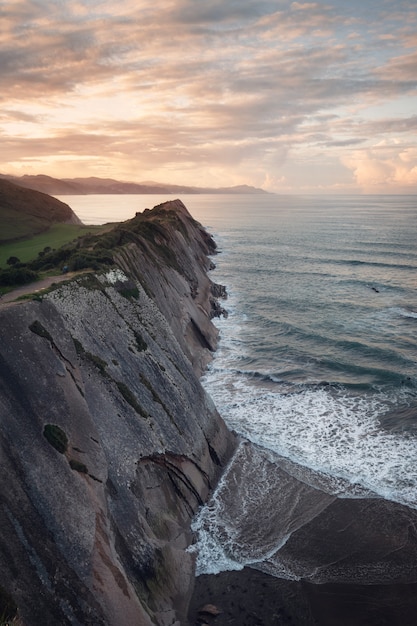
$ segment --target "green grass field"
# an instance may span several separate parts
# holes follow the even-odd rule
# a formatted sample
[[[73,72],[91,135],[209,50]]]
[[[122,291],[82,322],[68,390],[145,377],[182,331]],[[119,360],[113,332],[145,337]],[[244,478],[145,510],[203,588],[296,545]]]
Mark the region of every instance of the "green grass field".
[[[7,207],[0,207],[0,242],[8,242],[6,241],[25,237],[29,237],[35,233],[39,233],[48,227],[48,222],[40,217],[32,216],[26,214]]]
[[[49,231],[25,240],[12,243],[7,243],[0,245],[0,268],[6,269],[8,266],[6,262],[9,257],[14,256],[24,263],[36,258],[39,252],[43,251],[48,245],[51,249],[58,249],[63,245],[72,241],[78,237],[90,233],[99,233],[108,229],[108,226],[91,226],[67,224],[56,224],[51,227]]]

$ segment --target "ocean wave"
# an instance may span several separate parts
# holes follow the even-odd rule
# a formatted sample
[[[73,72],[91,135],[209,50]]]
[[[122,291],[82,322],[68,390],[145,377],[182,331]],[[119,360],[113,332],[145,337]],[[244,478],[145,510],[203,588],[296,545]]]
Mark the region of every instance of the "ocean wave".
[[[277,557],[292,535],[319,515],[338,497],[365,498],[377,498],[376,494],[360,487],[298,465],[261,447],[242,441],[222,477],[208,504],[200,509],[191,524],[197,541],[189,550],[197,555],[197,574],[216,574],[222,571],[242,569],[245,565],[259,567],[264,571],[269,567],[272,575],[294,580],[299,579],[300,573],[296,563]]]
[[[207,381],[208,390],[229,427],[256,444],[269,449],[301,465],[370,490],[387,499],[417,508],[417,471],[415,463],[417,456],[417,438],[410,433],[392,432],[381,427],[379,417],[395,411],[395,407],[402,406],[415,402],[414,392],[405,387],[389,392],[369,392],[360,395],[348,392],[344,387],[321,385],[300,389],[298,393],[279,393],[269,390],[262,393],[259,387],[249,385],[243,377],[235,377],[228,382],[223,376],[223,385],[214,385]]]
[[[263,450],[262,462],[244,462],[244,454],[234,466],[243,476],[228,475],[232,491],[228,500],[230,510],[220,510],[223,501],[216,496],[201,517],[198,532],[205,544],[201,567],[213,573],[263,561],[288,535],[271,536],[289,507],[279,496],[285,477],[271,483],[270,478],[280,472],[277,457],[297,466],[301,482],[314,487],[320,475],[320,489],[342,498],[374,497],[395,501],[417,509],[417,386],[414,325],[417,314],[415,287],[416,256],[412,228],[415,222],[415,199],[402,199],[399,220],[398,200],[363,198],[314,203],[310,199],[298,209],[298,220],[281,211],[269,212],[264,223],[256,211],[248,222],[233,220],[226,247],[231,253],[216,260],[221,284],[228,284],[230,317],[219,322],[221,341],[214,360],[202,381],[229,427]],[[259,491],[265,496],[261,504],[249,509],[249,501],[255,502]],[[265,455],[271,454],[269,474],[265,475]],[[284,566],[283,577],[297,576],[294,569],[287,571]],[[268,517],[260,531],[259,515]],[[240,220],[241,205],[235,209]]]
[[[398,316],[406,318],[417,319],[417,312],[410,309],[408,309],[400,307],[393,307],[389,310],[395,315],[399,315]]]
[[[326,265],[345,265],[349,266],[354,267],[368,266],[374,268],[390,269],[401,270],[409,270],[414,271],[417,269],[417,265],[412,264],[408,263],[395,263],[372,261],[368,260],[352,259],[335,259],[323,258],[321,259],[316,259],[316,262],[322,263]]]

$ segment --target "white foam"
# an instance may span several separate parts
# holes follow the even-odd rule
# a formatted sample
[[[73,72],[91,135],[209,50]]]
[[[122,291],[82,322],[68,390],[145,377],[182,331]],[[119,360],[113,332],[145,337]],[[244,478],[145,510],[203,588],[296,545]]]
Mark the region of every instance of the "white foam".
[[[222,493],[227,488],[228,474],[226,469],[209,503],[202,507],[194,518],[191,527],[196,536],[196,542],[187,549],[188,552],[196,554],[196,575],[207,574],[215,574],[225,571],[241,570],[245,565],[226,553],[228,546],[233,554],[234,537],[234,530],[233,525],[227,526],[228,511],[224,509]]]
[[[295,529],[293,521],[289,535],[282,514],[289,506],[281,497],[286,494],[278,488],[278,482],[285,487],[279,467],[308,487],[318,489],[331,497],[356,498],[379,496],[417,508],[417,439],[381,430],[375,417],[389,407],[390,399],[381,393],[360,399],[341,394],[335,396],[326,389],[309,390],[296,394],[285,395],[269,392],[259,395],[259,386],[251,387],[236,378],[214,389],[215,400],[229,426],[260,446],[252,449],[248,459],[238,450],[231,464],[224,474],[208,506],[202,508],[191,525],[198,541],[191,550],[197,554],[197,575],[217,573],[228,570],[239,570],[246,566],[255,566],[276,576],[296,580],[302,575],[297,564],[280,558],[280,549]],[[317,509],[307,504],[301,508],[304,516],[315,516]],[[302,493],[296,495],[292,506],[302,500]],[[301,525],[309,521],[295,514]],[[282,533],[277,529],[282,524]],[[279,518],[273,517],[280,511]]]
[[[290,535],[284,525],[282,530],[276,522],[277,509],[274,504],[269,514],[265,501],[274,500],[273,495],[277,488],[277,478],[269,473],[267,457],[269,452],[252,448],[248,454],[243,441],[238,448],[233,459],[224,473],[208,504],[200,509],[192,523],[192,529],[196,537],[196,543],[187,550],[196,554],[196,574],[216,574],[223,571],[240,570],[244,567],[268,561],[286,542]],[[263,517],[262,526],[254,513],[262,505]],[[289,571],[286,577],[293,577]],[[269,534],[265,527],[272,529]]]
[[[377,417],[391,410],[398,404],[407,402],[407,390],[399,390],[395,399],[384,393],[370,393],[366,396],[352,396],[345,392],[322,388],[308,389],[299,393],[283,394],[264,390],[233,373],[209,371],[205,379],[205,385],[228,426],[257,444],[267,448],[299,464],[374,492],[385,498],[417,508],[417,439],[413,435],[389,432],[380,428]],[[346,493],[347,497],[355,497],[354,489]]]
[[[353,395],[344,390],[327,387],[298,387],[298,393],[282,393],[283,387],[278,377],[267,372],[271,384],[263,383],[260,377],[252,381],[247,370],[239,370],[239,363],[249,363],[246,345],[248,332],[237,295],[232,293],[228,304],[229,318],[218,322],[223,337],[215,359],[204,378],[203,383],[229,427],[255,443],[297,464],[293,475],[307,484],[338,496],[349,498],[379,496],[417,509],[417,439],[414,435],[383,430],[378,421],[379,417],[415,401],[410,390],[405,388],[383,392],[369,392],[365,395]],[[250,485],[265,492],[267,503],[269,486],[259,476],[251,482],[251,468],[244,467],[249,480],[239,481],[239,489],[232,495],[242,509],[238,511],[231,497],[227,498],[227,481],[232,478],[226,473],[209,506],[202,509],[192,525],[199,539],[193,550],[197,553],[197,573],[214,573],[260,563],[267,564],[269,554],[274,554],[286,539],[282,537],[273,545],[257,545],[252,535],[246,544],[238,530],[244,526],[246,508],[251,500]],[[389,306],[372,313],[385,336],[388,328],[393,335],[398,332],[397,321],[399,317],[417,319],[417,312],[400,306]],[[274,557],[271,573],[287,578],[297,578],[296,569]],[[370,317],[356,323],[368,329]],[[232,511],[224,509],[227,501]],[[289,384],[287,390],[295,388]]]
[[[204,574],[217,574],[224,571],[238,571],[244,569],[244,564],[237,561],[231,558],[227,555],[218,535],[213,528],[211,533],[205,526],[204,523],[206,521],[205,517],[201,517],[197,516],[194,520],[192,527],[193,531],[198,535],[198,542],[189,547],[186,551],[196,554],[196,576]]]
[[[417,319],[417,312],[407,309],[399,307],[395,307],[391,309],[393,313],[394,313],[402,317]]]
[[[328,387],[301,388],[298,393],[281,393],[273,390],[273,386],[250,380],[247,370],[242,374],[236,366],[240,357],[246,357],[245,348],[240,338],[244,336],[242,318],[232,293],[232,308],[228,320],[222,321],[221,330],[228,329],[222,336],[219,352],[203,379],[203,383],[229,427],[255,443],[267,448],[299,464],[337,479],[341,478],[351,486],[346,490],[346,498],[369,490],[387,499],[417,508],[417,438],[411,434],[387,431],[380,427],[378,417],[416,400],[405,387],[385,392],[369,392],[365,395],[355,395]],[[417,317],[417,313],[401,307],[391,307],[389,315]],[[282,390],[277,379],[276,389]]]

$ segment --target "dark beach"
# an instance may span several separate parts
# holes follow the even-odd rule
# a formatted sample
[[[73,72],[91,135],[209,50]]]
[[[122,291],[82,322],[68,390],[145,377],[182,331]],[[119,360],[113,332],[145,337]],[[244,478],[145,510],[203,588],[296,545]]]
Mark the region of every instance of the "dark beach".
[[[191,625],[204,624],[212,624],[216,626],[384,626],[414,626],[417,622],[417,584],[367,585],[345,585],[330,584],[316,585],[302,581],[296,582],[275,578],[253,569],[245,568],[240,571],[225,572],[215,575],[204,575],[197,577],[196,584],[189,615]],[[212,605],[220,610],[221,614],[216,617],[198,612],[204,605]]]

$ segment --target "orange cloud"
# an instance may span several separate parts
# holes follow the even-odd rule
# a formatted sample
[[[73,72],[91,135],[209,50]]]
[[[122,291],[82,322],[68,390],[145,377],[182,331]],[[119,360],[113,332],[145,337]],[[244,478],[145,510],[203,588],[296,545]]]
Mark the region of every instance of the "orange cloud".
[[[107,0],[52,2],[45,0],[13,0],[0,6],[1,31],[0,36],[1,97],[0,122],[0,172],[39,168],[57,177],[64,168],[80,174],[106,175],[123,178],[154,178],[164,172],[174,182],[209,184],[207,175],[226,185],[231,180],[281,185],[292,184],[295,191],[305,183],[307,164],[325,163],[320,186],[336,189],[348,172],[339,165],[345,163],[359,188],[408,187],[413,184],[416,119],[409,112],[417,109],[417,17],[413,7],[390,0],[375,5],[370,23],[366,2],[341,3],[335,0],[284,3],[273,0],[214,0],[207,2],[192,0],[120,0],[116,4]],[[394,153],[383,152],[381,147],[352,152],[354,146],[375,144],[401,136],[401,147]],[[370,111],[370,103],[384,112]]]
[[[368,193],[377,192],[388,188],[393,193],[397,192],[402,193],[406,192],[413,193],[417,192],[417,148],[404,148],[394,145],[382,145],[364,150],[358,150],[343,158],[342,162],[351,170],[359,187]]]

